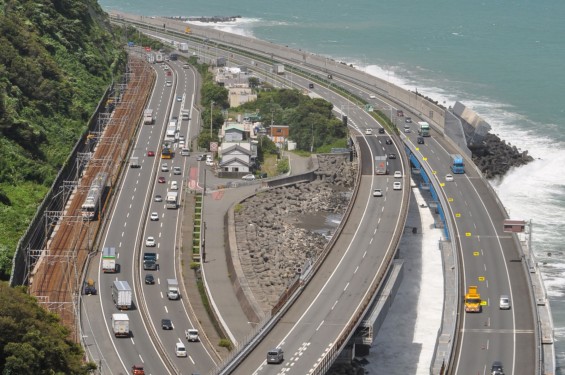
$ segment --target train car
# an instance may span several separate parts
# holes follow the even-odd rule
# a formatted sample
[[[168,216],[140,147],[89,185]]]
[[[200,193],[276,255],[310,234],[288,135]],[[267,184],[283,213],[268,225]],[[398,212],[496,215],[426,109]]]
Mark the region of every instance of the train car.
[[[83,204],[81,208],[81,213],[84,220],[96,220],[100,207],[99,208],[100,203],[103,199],[104,193],[106,189],[106,185],[108,173],[104,172],[99,172],[93,180],[87,195]]]

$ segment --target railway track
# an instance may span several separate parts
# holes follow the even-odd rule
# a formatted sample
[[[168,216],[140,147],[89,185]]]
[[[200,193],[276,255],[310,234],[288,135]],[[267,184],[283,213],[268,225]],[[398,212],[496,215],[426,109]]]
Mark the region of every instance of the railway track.
[[[29,293],[37,297],[47,309],[59,315],[63,324],[68,327],[77,341],[76,313],[76,301],[81,289],[81,274],[89,254],[93,249],[88,248],[100,229],[107,199],[110,194],[103,195],[98,212],[98,219],[89,222],[82,220],[81,207],[86,197],[88,189],[99,172],[107,172],[109,176],[110,190],[116,181],[127,154],[129,142],[134,135],[152,85],[152,79],[146,79],[150,68],[146,62],[136,57],[131,57],[128,61],[128,85],[103,132],[91,160],[86,168],[78,186],[70,197],[50,239],[44,242],[46,246],[35,266],[30,278]]]

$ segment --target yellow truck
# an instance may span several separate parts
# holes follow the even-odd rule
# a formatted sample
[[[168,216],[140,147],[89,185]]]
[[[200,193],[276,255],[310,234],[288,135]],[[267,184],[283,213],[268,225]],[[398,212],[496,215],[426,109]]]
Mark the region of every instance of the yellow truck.
[[[480,313],[481,311],[481,299],[477,286],[470,286],[469,285],[467,294],[465,296],[465,312],[475,312]]]

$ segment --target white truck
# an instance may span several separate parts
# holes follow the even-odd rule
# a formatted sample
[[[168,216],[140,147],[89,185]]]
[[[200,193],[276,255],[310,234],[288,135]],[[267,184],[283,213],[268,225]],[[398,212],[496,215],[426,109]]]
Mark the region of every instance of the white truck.
[[[103,249],[102,260],[102,268],[104,273],[113,273],[117,272],[116,257],[116,251],[115,247],[104,247]]]
[[[121,310],[126,310],[132,308],[132,290],[127,281],[123,281],[115,280],[112,285],[112,295],[113,301],[117,308]]]
[[[140,162],[139,161],[139,157],[131,157],[130,160],[130,167],[133,168],[140,168],[141,166]]]
[[[276,74],[281,75],[285,74],[285,68],[283,64],[274,64],[273,67],[273,72]]]
[[[154,123],[154,120],[153,109],[148,108],[144,110],[143,121],[144,124],[150,125]]]
[[[187,329],[185,332],[186,339],[190,342],[198,342],[199,340],[198,330],[191,328],[192,329]]]
[[[166,208],[169,209],[177,209],[178,207],[178,192],[176,191],[170,191],[167,193],[166,200]]]
[[[167,279],[167,296],[169,300],[178,300],[180,297],[179,285],[177,280],[175,279]]]
[[[178,46],[178,50],[181,52],[188,52],[188,47],[189,49],[188,43],[179,43]]]
[[[112,328],[113,332],[116,337],[130,337],[129,319],[128,315],[124,313],[116,313],[112,315]]]

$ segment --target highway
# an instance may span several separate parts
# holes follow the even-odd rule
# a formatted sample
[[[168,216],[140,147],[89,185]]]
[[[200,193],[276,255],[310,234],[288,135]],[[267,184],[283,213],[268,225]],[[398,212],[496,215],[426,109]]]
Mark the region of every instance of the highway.
[[[474,169],[468,165],[466,175],[456,175],[454,182],[445,182],[444,177],[449,171],[450,160],[449,154],[454,152],[440,134],[433,132],[431,138],[426,138],[424,145],[418,145],[417,153],[433,172],[441,192],[450,203],[446,210],[455,224],[456,232],[450,234],[454,244],[458,245],[460,262],[460,296],[464,295],[465,288],[470,285],[477,285],[484,301],[483,312],[478,314],[466,314],[459,307],[460,327],[452,364],[454,373],[487,373],[493,360],[503,361],[507,374],[536,373],[536,330],[532,298],[520,252],[511,236],[502,232],[502,220],[506,217],[492,193]],[[344,232],[343,240],[350,236],[346,246],[336,246],[336,251],[332,252],[333,265],[343,267],[337,276],[324,266],[318,272],[327,277],[323,283],[315,280],[304,290],[299,300],[243,364],[238,373],[261,372],[277,372],[283,366],[291,366],[293,373],[303,373],[313,365],[336,338],[330,331],[339,333],[346,321],[335,318],[338,314],[342,319],[352,316],[355,304],[348,309],[341,310],[342,298],[353,298],[366,282],[358,271],[372,261],[372,271],[379,270],[380,263],[377,258],[364,261],[361,249],[371,246],[371,226],[360,220],[371,212],[378,212],[378,207],[369,208],[374,204],[370,192],[376,180],[368,181],[365,175],[350,219],[353,223],[357,217],[360,230]],[[266,350],[281,344],[288,359],[279,366],[264,366]],[[502,293],[511,296],[512,308],[506,311],[498,310],[498,298]],[[352,122],[360,125],[364,120],[353,109],[348,113]],[[411,133],[405,134],[407,143],[414,144],[417,131],[413,123]],[[354,86],[362,93],[370,93],[363,85],[348,83],[349,88]],[[418,120],[419,113],[410,113],[407,108],[402,108],[406,115]],[[277,56],[284,58],[284,48],[277,47]],[[391,111],[399,107],[395,104],[387,101]],[[387,228],[379,227],[378,235]],[[329,289],[333,292],[331,297],[326,294]],[[330,330],[327,326],[334,326],[336,330]],[[315,91],[323,96],[321,90]]]
[[[188,157],[179,156],[178,142],[174,144],[176,155],[173,159],[166,160],[159,157],[165,128],[170,117],[176,116],[180,119],[180,107],[192,110],[194,102],[197,83],[195,72],[191,69],[182,69],[182,62],[169,63],[175,69],[164,70],[165,64],[154,64],[157,75],[155,87],[147,107],[155,111],[155,125],[140,125],[134,150],[130,155],[140,157],[141,168],[128,168],[122,181],[106,233],[100,247],[116,247],[121,272],[114,274],[103,274],[100,265],[90,272],[96,274],[99,294],[84,299],[82,314],[83,333],[92,344],[88,349],[92,358],[98,358],[103,372],[119,374],[130,371],[132,364],[143,364],[147,374],[185,373],[202,372],[215,366],[215,361],[202,342],[188,343],[184,336],[184,329],[196,327],[186,299],[172,301],[167,299],[166,279],[173,278],[180,280],[178,257],[177,231],[179,227],[181,210],[166,209],[164,202],[155,202],[153,197],[158,194],[164,198],[174,179],[179,182],[179,195],[184,191],[183,182],[188,172]],[[111,331],[111,314],[119,312],[112,302],[111,285],[114,280],[126,280],[134,290],[134,309],[126,312],[129,316],[132,338],[115,338]],[[144,271],[140,254],[145,251],[158,253],[158,267],[157,271]],[[180,341],[185,344],[188,354],[188,358],[176,358],[175,353],[175,343]],[[187,121],[181,121],[180,133],[187,139],[194,134]],[[174,329],[167,331],[161,329],[162,318],[172,319]],[[156,281],[154,285],[148,285],[143,283],[146,273],[153,273]],[[152,248],[144,246],[147,236],[156,237],[156,247]],[[157,212],[160,220],[152,221],[147,217],[150,212]],[[181,166],[182,175],[173,175],[173,166]],[[148,320],[142,319],[141,306],[149,312]],[[161,172],[161,163],[168,163],[169,172]],[[166,183],[158,183],[156,176],[165,176]],[[147,156],[148,151],[154,151],[156,156]],[[171,81],[170,87],[165,81]],[[164,357],[170,363],[165,364]],[[181,101],[176,100],[181,95]]]

